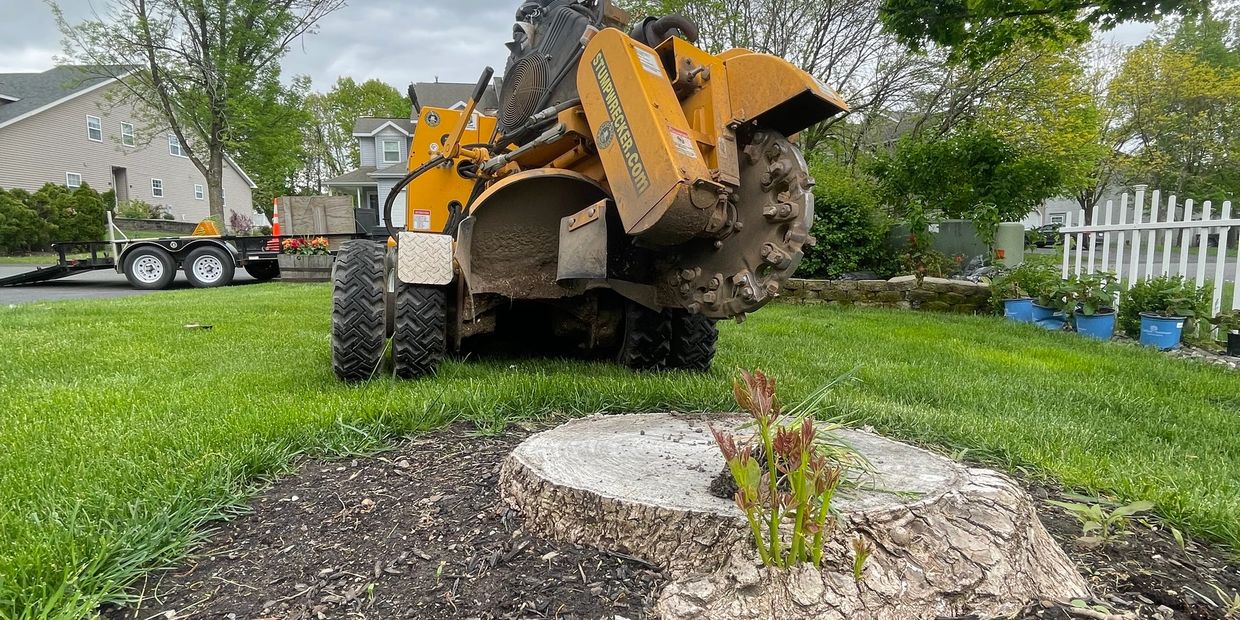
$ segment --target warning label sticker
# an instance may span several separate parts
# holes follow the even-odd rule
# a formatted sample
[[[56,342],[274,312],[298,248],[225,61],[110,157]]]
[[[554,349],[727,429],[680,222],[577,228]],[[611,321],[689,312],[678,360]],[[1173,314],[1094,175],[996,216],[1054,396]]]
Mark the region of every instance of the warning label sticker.
[[[669,133],[673,144],[677,151],[686,156],[694,159],[698,159],[697,149],[691,136],[682,130],[673,127],[669,127]]]
[[[654,54],[642,48],[635,47],[634,50],[642,67],[648,72],[660,77],[664,76],[660,62]]]
[[[413,213],[413,229],[418,230],[431,230],[431,211],[427,210],[415,210]]]

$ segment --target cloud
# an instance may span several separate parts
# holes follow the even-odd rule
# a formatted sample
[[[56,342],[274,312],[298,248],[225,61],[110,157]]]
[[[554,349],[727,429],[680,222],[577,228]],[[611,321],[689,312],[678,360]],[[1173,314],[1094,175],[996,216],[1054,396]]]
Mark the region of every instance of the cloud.
[[[484,66],[491,65],[501,74],[507,54],[504,44],[510,40],[513,16],[518,2],[502,0],[453,0],[446,2],[371,0],[350,0],[348,5],[322,20],[316,32],[296,41],[282,62],[284,76],[310,75],[316,89],[325,90],[341,75],[361,80],[377,78],[400,88],[410,82],[435,80],[474,83]],[[60,36],[48,6],[39,0],[0,0],[0,72],[30,72],[50,69],[60,51]],[[107,10],[108,0],[57,0],[70,22],[88,18]]]

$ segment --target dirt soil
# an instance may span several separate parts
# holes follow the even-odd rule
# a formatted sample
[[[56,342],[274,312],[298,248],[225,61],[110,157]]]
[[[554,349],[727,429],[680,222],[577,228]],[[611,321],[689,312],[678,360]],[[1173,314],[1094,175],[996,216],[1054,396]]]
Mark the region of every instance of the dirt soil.
[[[598,551],[553,543],[524,534],[518,514],[498,509],[497,482],[502,459],[529,433],[512,431],[498,439],[476,437],[464,426],[402,442],[377,458],[308,462],[252,501],[252,513],[220,526],[182,567],[153,575],[133,589],[144,600],[128,609],[105,609],[104,618],[308,620],[322,618],[378,619],[519,618],[647,618],[662,579],[658,571],[638,561]]]
[[[663,580],[657,570],[631,558],[542,540],[523,533],[519,515],[499,506],[496,483],[503,458],[529,432],[512,429],[502,438],[481,438],[460,426],[400,443],[379,457],[330,461],[306,460],[296,474],[283,479],[252,501],[252,513],[217,527],[193,557],[177,568],[157,573],[133,588],[141,601],[127,609],[103,609],[106,619],[265,619],[270,620],[428,618],[439,620],[462,618],[598,618],[635,620],[648,617]],[[1058,490],[1035,483],[1025,483],[1044,510],[1040,518],[1089,579],[1098,598],[1088,602],[1094,609],[1067,609],[1069,602],[1032,601],[1016,619],[1157,618],[1168,620],[1240,618],[1240,608],[1230,613],[1214,585],[1231,596],[1240,596],[1240,567],[1221,550],[1188,539],[1182,549],[1170,531],[1155,522],[1133,521],[1128,535],[1105,548],[1077,545],[1080,527],[1075,518],[1042,500],[1064,497]]]

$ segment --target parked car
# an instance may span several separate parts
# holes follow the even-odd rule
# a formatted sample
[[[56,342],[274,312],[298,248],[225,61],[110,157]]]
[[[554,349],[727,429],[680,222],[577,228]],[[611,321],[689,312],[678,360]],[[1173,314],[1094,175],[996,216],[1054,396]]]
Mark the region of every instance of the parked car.
[[[1039,248],[1050,247],[1055,245],[1060,242],[1059,230],[1063,225],[1059,223],[1053,223],[1044,225],[1035,229],[1038,237],[1034,245]]]

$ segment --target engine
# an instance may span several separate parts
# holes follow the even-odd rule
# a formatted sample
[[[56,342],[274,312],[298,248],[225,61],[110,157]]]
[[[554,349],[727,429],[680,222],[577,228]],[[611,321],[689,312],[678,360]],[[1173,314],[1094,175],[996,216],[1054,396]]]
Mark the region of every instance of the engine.
[[[603,26],[604,0],[538,0],[524,3],[517,11],[512,40],[507,46],[510,52],[500,96],[499,129],[504,136],[522,128],[531,115],[539,111],[576,98],[577,92],[575,73],[587,29]],[[513,142],[523,143],[519,131]]]

